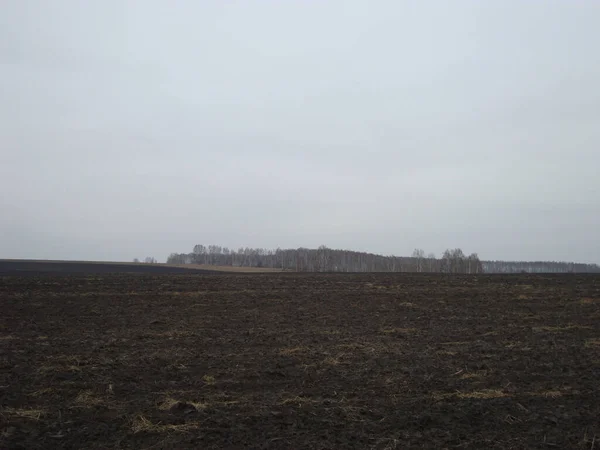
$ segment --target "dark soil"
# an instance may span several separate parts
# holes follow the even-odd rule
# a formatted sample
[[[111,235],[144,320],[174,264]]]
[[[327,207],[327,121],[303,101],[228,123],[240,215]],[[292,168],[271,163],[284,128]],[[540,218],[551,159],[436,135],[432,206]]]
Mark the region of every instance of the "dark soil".
[[[193,269],[163,265],[115,263],[67,261],[46,261],[24,260],[0,260],[0,276],[31,276],[69,274],[67,275],[84,274],[132,273],[147,274],[170,274],[219,273],[219,272],[202,269]]]
[[[376,449],[433,448],[590,449],[600,447],[600,276],[567,275],[461,276],[389,274],[345,275],[270,274],[240,275],[104,275],[0,277],[0,448],[42,449],[53,448],[243,448],[320,449],[343,448]]]

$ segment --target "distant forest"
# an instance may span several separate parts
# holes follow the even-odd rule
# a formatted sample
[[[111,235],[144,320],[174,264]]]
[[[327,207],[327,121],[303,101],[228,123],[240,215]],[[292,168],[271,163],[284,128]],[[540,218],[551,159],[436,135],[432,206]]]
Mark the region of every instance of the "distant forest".
[[[586,264],[567,262],[538,261],[534,262],[502,261],[481,261],[476,253],[467,255],[460,249],[447,249],[439,259],[432,253],[427,254],[421,249],[415,249],[411,257],[385,256],[370,253],[332,249],[322,245],[317,249],[300,248],[296,249],[281,249],[271,250],[256,248],[242,248],[235,250],[215,245],[195,245],[191,253],[171,253],[166,262],[170,264],[199,264],[225,266],[269,268],[302,272],[421,272],[478,274],[479,273],[539,273],[600,272],[600,267],[596,264]]]

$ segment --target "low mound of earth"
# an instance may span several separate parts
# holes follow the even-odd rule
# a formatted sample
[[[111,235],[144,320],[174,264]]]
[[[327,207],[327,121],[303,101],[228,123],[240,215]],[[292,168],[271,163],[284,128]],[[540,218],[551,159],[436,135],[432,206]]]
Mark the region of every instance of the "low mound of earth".
[[[204,448],[321,449],[338,448],[375,449],[414,448],[531,449],[600,449],[600,276],[575,275],[454,276],[405,274],[228,274],[196,276],[187,269],[181,274],[144,274],[110,273],[12,276],[0,278],[0,448],[44,449],[55,448]]]

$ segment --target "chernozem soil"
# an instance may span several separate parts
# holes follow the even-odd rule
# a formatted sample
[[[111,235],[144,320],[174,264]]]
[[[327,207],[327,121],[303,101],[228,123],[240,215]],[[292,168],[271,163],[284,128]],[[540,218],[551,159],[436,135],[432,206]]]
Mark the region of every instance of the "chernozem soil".
[[[0,447],[29,449],[66,448],[213,448],[302,449],[357,448],[361,449],[444,448],[600,448],[600,277],[579,275],[454,276],[410,274],[363,274],[143,275],[139,274],[63,275],[1,277],[0,285]]]

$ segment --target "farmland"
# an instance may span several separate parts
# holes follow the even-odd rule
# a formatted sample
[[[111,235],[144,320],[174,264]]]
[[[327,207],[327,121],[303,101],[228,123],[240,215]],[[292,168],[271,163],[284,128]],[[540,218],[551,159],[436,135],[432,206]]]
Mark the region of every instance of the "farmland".
[[[376,449],[409,448],[600,448],[600,275],[445,276],[438,274],[344,274],[74,273],[46,274],[29,271],[29,276],[3,276],[0,285],[0,448],[371,448]]]

